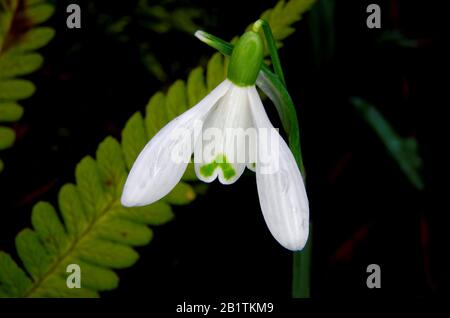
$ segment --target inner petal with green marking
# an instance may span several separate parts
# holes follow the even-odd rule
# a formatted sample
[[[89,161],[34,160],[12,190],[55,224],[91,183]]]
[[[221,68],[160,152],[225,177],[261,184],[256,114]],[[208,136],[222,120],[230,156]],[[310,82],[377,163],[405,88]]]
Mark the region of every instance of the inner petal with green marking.
[[[202,134],[196,142],[194,153],[195,171],[197,176],[200,180],[208,183],[213,181],[217,178],[222,184],[232,184],[241,176],[245,169],[247,162],[246,132],[248,128],[252,127],[252,123],[249,105],[248,92],[249,88],[241,87],[231,84],[229,89],[207,116],[202,127]]]
[[[216,156],[216,157],[212,162],[201,166],[200,171],[201,175],[207,178],[211,177],[218,168],[222,170],[222,173],[225,180],[231,180],[235,175],[236,177],[236,172],[233,167],[227,160],[226,156],[224,154],[220,154]]]

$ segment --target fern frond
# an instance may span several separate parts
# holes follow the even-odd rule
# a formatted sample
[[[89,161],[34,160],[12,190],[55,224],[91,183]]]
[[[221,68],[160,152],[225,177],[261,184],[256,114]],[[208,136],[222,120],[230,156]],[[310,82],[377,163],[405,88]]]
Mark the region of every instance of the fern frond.
[[[184,205],[194,200],[196,195],[192,187],[183,180],[193,180],[192,173],[188,170],[180,183],[163,199],[149,206],[129,208],[121,207],[120,196],[127,174],[135,159],[146,143],[156,132],[170,120],[185,111],[207,92],[207,84],[202,67],[198,67],[190,73],[187,84],[183,81],[177,81],[171,86],[166,94],[158,92],[149,100],[144,117],[140,112],[135,113],[127,122],[123,131],[121,143],[111,137],[107,137],[98,147],[95,158],[87,156],[77,165],[75,173],[75,184],[67,184],[62,187],[58,196],[59,215],[51,204],[44,202],[36,204],[32,212],[32,229],[24,229],[16,236],[16,249],[26,271],[17,266],[8,254],[0,253],[0,295],[12,297],[28,296],[33,297],[85,297],[98,296],[99,291],[109,290],[117,287],[118,278],[112,269],[120,269],[133,265],[139,257],[132,247],[146,245],[152,240],[153,233],[147,225],[161,225],[173,219],[172,205]],[[65,269],[70,264],[79,264],[82,270],[82,289],[67,289],[65,278],[66,274]],[[223,72],[223,58],[217,54],[212,60],[217,62],[208,68],[208,74]],[[16,279],[22,283],[17,285]]]
[[[423,162],[419,152],[417,140],[413,137],[401,137],[398,133],[375,106],[363,99],[358,97],[352,97],[350,100],[351,103],[364,119],[372,128],[378,136],[385,146],[390,155],[394,158],[400,168],[413,186],[418,190],[423,190],[425,186],[423,177],[421,171]]]
[[[55,32],[52,28],[46,27],[38,27],[37,25],[46,21],[54,13],[54,7],[46,1],[40,0],[11,0],[0,2],[0,122],[14,122],[19,120],[23,114],[23,109],[16,101],[30,97],[35,92],[35,87],[31,81],[16,78],[32,73],[43,65],[43,57],[35,51],[46,45],[53,37]],[[0,150],[8,148],[12,146],[15,140],[15,133],[10,127],[0,126]],[[0,159],[0,172],[3,168],[3,164]]]
[[[292,25],[302,19],[303,14],[309,10],[315,2],[317,0],[297,0],[285,1],[283,0],[278,2],[276,6],[272,9],[266,10],[261,16],[261,18],[267,21],[271,27],[273,35],[278,47],[282,47],[282,41],[296,31]]]
[[[205,73],[202,67],[198,67],[191,71],[186,82],[180,80],[175,82],[166,93],[158,92],[151,97],[144,114],[137,112],[128,120],[123,130],[120,144],[114,137],[107,137],[98,147],[95,158],[88,156],[82,159],[75,169],[75,184],[66,184],[60,189],[58,197],[58,212],[51,203],[41,202],[34,206],[31,217],[33,229],[25,229],[16,236],[17,253],[22,263],[22,269],[9,254],[0,251],[0,297],[98,297],[100,292],[115,289],[118,285],[119,279],[114,270],[131,266],[137,261],[139,256],[133,247],[149,244],[154,234],[149,227],[164,224],[174,217],[171,206],[189,204],[196,196],[194,189],[188,182],[196,179],[192,164],[190,164],[180,183],[164,198],[150,205],[142,207],[124,208],[120,203],[120,195],[128,172],[134,161],[148,140],[172,119],[194,105],[226,77],[226,59],[216,52],[209,61]],[[69,289],[66,285],[66,269],[69,264],[78,264],[81,268],[81,288]]]

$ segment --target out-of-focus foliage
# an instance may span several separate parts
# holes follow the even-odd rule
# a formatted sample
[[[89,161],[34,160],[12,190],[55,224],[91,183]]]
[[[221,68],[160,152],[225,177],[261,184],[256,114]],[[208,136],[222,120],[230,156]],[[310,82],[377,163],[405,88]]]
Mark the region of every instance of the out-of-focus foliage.
[[[0,122],[14,122],[19,120],[23,114],[23,108],[16,102],[29,97],[35,92],[35,87],[31,81],[17,78],[35,72],[43,63],[43,57],[35,51],[47,44],[53,37],[56,31],[49,27],[38,27],[37,25],[44,22],[51,17],[54,11],[54,7],[44,0],[0,0]],[[15,135],[14,130],[9,127],[0,126],[0,150],[11,147],[15,140]],[[3,168],[3,163],[0,159],[0,172]]]
[[[261,16],[261,18],[268,22],[271,27],[274,39],[275,39],[278,47],[282,47],[282,41],[290,35],[295,32],[295,28],[292,25],[296,22],[300,21],[304,13],[310,9],[316,0],[293,0],[289,1],[281,1],[272,9],[266,10]],[[269,53],[266,49],[266,55]],[[264,39],[262,32],[261,34]]]
[[[392,44],[407,48],[416,48],[418,45],[418,41],[414,39],[410,39],[406,37],[403,33],[398,30],[387,30],[382,33],[378,41],[383,44]]]
[[[354,97],[350,100],[353,105],[376,133],[381,140],[392,157],[394,158],[401,169],[413,186],[420,190],[424,189],[424,183],[420,173],[420,170],[422,166],[422,161],[419,155],[417,141],[413,138],[404,138],[399,136],[398,134],[377,109],[373,105],[360,98]]]
[[[313,57],[314,61],[317,66],[331,60],[335,53],[335,16],[335,0],[320,0],[310,12],[309,21],[309,26],[311,34],[311,38],[313,49]]]
[[[178,7],[171,11],[169,11],[164,7],[164,3],[157,5],[150,5],[148,0],[140,0],[138,4],[138,10],[142,19],[144,26],[158,33],[165,33],[172,29],[178,30],[183,32],[192,33],[198,29],[198,25],[193,21],[202,16],[202,9],[190,7]]]
[[[120,35],[122,41],[127,41],[130,34],[126,33],[126,28],[133,23],[138,23],[139,26],[157,33],[165,33],[172,30],[176,30],[188,33],[193,33],[199,28],[194,20],[201,17],[203,10],[196,7],[188,7],[176,5],[176,1],[159,1],[158,4],[153,4],[148,0],[139,0],[132,15],[120,16],[116,17],[104,14],[100,14],[98,18],[98,23],[102,24],[107,33]],[[175,5],[172,11],[166,8],[170,5]],[[91,4],[91,11],[95,11],[95,4]]]
[[[197,103],[226,77],[226,60],[221,54],[217,53],[212,56],[207,65],[206,80],[202,66],[190,72],[187,82],[178,80],[171,86],[166,94],[159,92],[153,95],[146,108],[145,117],[138,111],[128,120],[122,133],[122,139],[120,143],[112,137],[107,137],[98,147],[95,159],[87,155],[77,166],[75,173],[76,184],[66,184],[60,189],[58,201],[59,214],[51,203],[41,202],[34,206],[32,214],[33,229],[25,229],[16,236],[16,249],[25,269],[20,268],[9,254],[0,251],[0,297],[96,297],[100,291],[110,290],[117,287],[119,278],[113,270],[131,266],[137,261],[138,255],[132,247],[148,244],[152,238],[152,231],[146,226],[163,224],[174,218],[170,205],[184,205],[192,201],[196,195],[193,187],[186,182],[196,180],[192,164],[188,168],[181,182],[167,196],[151,205],[137,208],[123,208],[120,203],[120,197],[123,185],[128,172],[135,159],[150,138],[169,121]],[[81,265],[83,273],[83,288],[68,289],[66,285],[66,266],[73,263]],[[293,32],[286,31],[295,20],[290,18],[279,22],[273,19],[272,23],[280,25],[278,36],[285,37]],[[292,0],[285,4],[282,0],[282,5],[290,6],[291,10],[302,10],[303,6],[292,6],[293,3],[306,2],[301,0]]]
[[[164,82],[167,78],[166,71],[155,54],[152,49],[152,37],[171,31],[177,31],[192,34],[199,28],[196,21],[201,19],[204,14],[203,9],[197,7],[187,6],[183,3],[179,4],[177,0],[165,0],[156,2],[147,0],[139,0],[136,6],[130,15],[125,15],[116,16],[112,14],[101,13],[101,9],[97,7],[99,5],[91,1],[89,11],[98,16],[96,23],[105,33],[114,38],[119,42],[130,46],[134,46],[138,50],[143,64],[149,72],[159,80]]]

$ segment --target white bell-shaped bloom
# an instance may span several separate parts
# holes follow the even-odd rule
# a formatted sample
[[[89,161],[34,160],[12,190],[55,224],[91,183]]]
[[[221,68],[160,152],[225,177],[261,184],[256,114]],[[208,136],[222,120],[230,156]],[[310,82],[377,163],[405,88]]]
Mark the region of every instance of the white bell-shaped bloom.
[[[299,250],[303,248],[308,237],[309,215],[308,201],[302,177],[293,155],[284,140],[273,127],[265,111],[255,86],[243,87],[236,86],[230,80],[225,80],[199,103],[170,122],[153,137],[137,158],[129,174],[122,195],[121,201],[124,206],[140,206],[153,203],[168,194],[180,180],[194,152],[195,172],[200,180],[211,183],[217,177],[222,184],[232,184],[241,176],[246,166],[256,166],[257,187],[262,211],[269,230],[281,245],[291,250]],[[248,132],[248,128],[253,128],[257,135],[256,142]],[[185,158],[174,158],[175,154],[181,153]],[[258,158],[263,157],[271,159],[258,162]],[[278,149],[268,149],[271,145],[278,145]],[[268,140],[275,136],[278,140]],[[179,134],[183,130],[188,134]]]
[[[124,206],[140,206],[150,204],[164,197],[175,187],[182,177],[194,153],[195,173],[199,179],[205,182],[211,182],[217,178],[223,184],[231,184],[237,181],[247,167],[256,172],[257,188],[262,212],[270,232],[281,245],[290,250],[301,250],[307,241],[309,229],[309,212],[308,201],[302,177],[293,155],[286,143],[271,123],[266,113],[254,83],[257,72],[249,79],[248,74],[242,75],[235,71],[230,78],[230,76],[196,105],[170,122],[153,137],[138,156],[129,174],[124,187],[121,201]]]

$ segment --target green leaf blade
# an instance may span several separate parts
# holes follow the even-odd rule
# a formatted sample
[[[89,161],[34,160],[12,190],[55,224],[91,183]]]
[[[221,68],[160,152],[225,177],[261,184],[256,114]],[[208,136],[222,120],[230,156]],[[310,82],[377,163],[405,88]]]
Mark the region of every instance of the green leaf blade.
[[[76,264],[80,266],[81,272],[81,284],[82,286],[92,290],[105,291],[112,290],[118,287],[119,281],[119,277],[114,271],[85,262],[80,260],[76,260]]]
[[[60,210],[64,221],[65,226],[69,235],[71,236],[72,240],[77,238],[81,236],[88,225],[88,217],[87,213],[84,208],[76,186],[72,184],[66,184],[60,189],[58,197],[59,205]]]
[[[147,133],[144,125],[144,121],[142,117],[141,113],[137,112],[128,120],[122,133],[122,148],[125,158],[128,169],[130,169],[140,152],[144,147],[147,142]]]
[[[126,245],[137,246],[142,246],[146,245],[150,242],[153,237],[153,233],[147,226],[133,222],[128,221],[123,219],[114,218],[104,222],[93,231],[93,234],[97,236],[102,239]]]
[[[35,71],[41,67],[43,63],[43,58],[40,54],[34,53],[28,53],[24,54],[7,54],[0,57],[0,78],[9,78],[26,75]]]
[[[148,104],[146,108],[145,123],[147,133],[147,137],[149,141],[160,129],[161,129],[167,124],[168,120],[168,116],[166,110],[166,96],[162,92],[158,92],[153,95]]]
[[[32,283],[25,273],[14,261],[9,254],[0,251],[0,288],[2,288],[4,297],[19,297],[27,291],[30,287]]]
[[[161,201],[156,202],[146,206],[138,207],[125,208],[125,207],[120,208],[117,212],[120,217],[136,222],[143,223],[149,225],[162,225],[174,219],[174,215],[170,206],[168,203]]]
[[[22,41],[18,42],[16,46],[10,49],[11,52],[18,53],[37,50],[47,45],[54,37],[56,32],[53,28],[47,27],[35,27],[30,30],[25,34],[23,36]]]
[[[23,108],[19,105],[17,103],[11,102],[0,102],[0,122],[13,122],[17,121],[22,117],[23,113]]]
[[[163,198],[163,200],[171,204],[176,205],[184,205],[188,204],[194,200],[196,196],[195,192],[192,187],[188,184],[183,182],[181,182],[176,185],[172,191]]]
[[[57,256],[66,250],[69,243],[69,239],[62,224],[59,219],[53,206],[46,202],[40,202],[33,207],[32,216],[32,225],[39,238],[49,255],[57,257]]]
[[[111,137],[107,137],[100,145],[96,153],[96,159],[101,182],[109,193],[113,196],[119,196],[126,178],[126,167],[125,162],[120,144],[117,140]]]
[[[81,201],[83,202],[84,210],[89,221],[91,221],[97,217],[107,203],[103,185],[101,181],[99,171],[95,161],[92,157],[88,156],[83,158],[76,168],[75,175],[77,186]]]
[[[133,249],[127,246],[102,239],[95,238],[93,239],[85,240],[80,243],[77,253],[77,255],[81,260],[95,264],[104,267],[110,267],[116,269],[126,268],[131,266],[138,260],[139,256]]]
[[[189,108],[195,105],[199,102],[206,96],[207,92],[205,85],[204,71],[202,67],[197,67],[190,72],[187,82],[188,100]]]
[[[0,150],[9,148],[13,145],[15,140],[15,135],[16,137],[14,130],[8,127],[6,127],[0,126]]]
[[[25,229],[18,234],[16,238],[16,245],[17,251],[27,271],[33,279],[37,279],[43,275],[47,271],[51,264],[50,256],[49,255],[40,241],[38,235],[33,231],[29,229]]]
[[[207,85],[208,91],[211,91],[221,83],[226,77],[225,71],[224,68],[224,60],[223,56],[219,53],[215,53],[209,61],[208,63],[207,70]]]
[[[28,98],[33,95],[36,89],[34,84],[30,81],[19,79],[5,79],[0,81],[0,101],[14,101]]]
[[[166,103],[167,111],[170,117],[170,118],[174,118],[180,115],[187,110],[187,100],[185,83],[181,80],[177,80],[169,89],[167,95]]]

